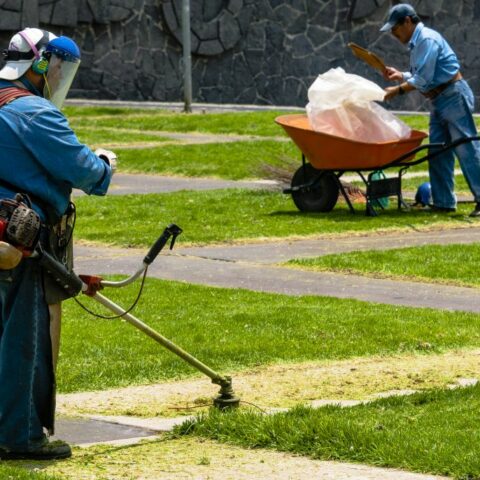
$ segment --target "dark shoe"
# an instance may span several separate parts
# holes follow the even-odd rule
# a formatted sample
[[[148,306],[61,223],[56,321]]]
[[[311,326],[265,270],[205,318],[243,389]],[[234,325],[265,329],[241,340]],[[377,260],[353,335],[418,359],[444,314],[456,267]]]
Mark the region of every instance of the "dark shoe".
[[[428,211],[436,213],[451,213],[456,212],[456,208],[452,207],[441,207],[434,205],[428,205],[425,209],[425,211]]]
[[[6,450],[7,449],[0,448],[0,460],[16,460],[23,459],[44,460],[63,459],[71,457],[72,453],[70,446],[62,441],[58,440],[53,442],[48,442],[41,446],[29,451],[18,452]]]
[[[471,217],[480,217],[480,203],[476,203],[475,209],[468,215]]]

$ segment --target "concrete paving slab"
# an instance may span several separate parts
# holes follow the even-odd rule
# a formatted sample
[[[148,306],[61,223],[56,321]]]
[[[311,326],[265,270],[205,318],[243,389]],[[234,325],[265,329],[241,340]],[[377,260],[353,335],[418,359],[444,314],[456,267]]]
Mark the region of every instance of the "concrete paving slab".
[[[419,231],[388,233],[352,236],[341,238],[330,238],[299,240],[294,240],[250,243],[242,245],[213,246],[182,248],[175,248],[175,254],[236,262],[241,261],[268,264],[284,262],[294,258],[303,258],[355,251],[378,250],[435,244],[435,245],[458,244],[468,244],[480,242],[480,226],[466,229],[461,229],[423,232]]]
[[[158,434],[156,430],[143,426],[123,424],[116,422],[110,422],[106,419],[92,418],[74,418],[60,417],[56,419],[56,431],[51,440],[61,439],[75,445],[90,445],[98,443],[103,443],[122,440],[129,440],[154,436]]]
[[[174,427],[182,424],[187,421],[196,418],[192,415],[184,416],[173,418],[163,418],[159,417],[151,418],[144,418],[129,416],[105,416],[89,416],[89,418],[98,421],[107,422],[121,426],[153,432],[166,432],[171,431]]]

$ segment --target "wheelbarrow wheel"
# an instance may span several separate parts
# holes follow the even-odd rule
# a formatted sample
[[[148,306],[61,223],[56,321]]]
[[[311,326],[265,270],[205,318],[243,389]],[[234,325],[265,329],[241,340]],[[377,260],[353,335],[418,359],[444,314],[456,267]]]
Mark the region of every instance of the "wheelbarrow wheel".
[[[291,193],[293,201],[296,206],[300,211],[311,212],[328,212],[332,210],[337,203],[339,192],[339,188],[336,177],[333,172],[323,172],[314,168],[311,164],[307,163],[299,168],[295,173],[291,181],[292,193]],[[308,187],[309,183],[313,185]]]

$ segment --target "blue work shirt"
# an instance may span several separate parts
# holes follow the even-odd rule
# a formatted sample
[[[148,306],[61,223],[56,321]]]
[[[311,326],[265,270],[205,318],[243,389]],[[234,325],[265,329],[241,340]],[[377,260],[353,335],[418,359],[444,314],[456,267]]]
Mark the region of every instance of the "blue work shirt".
[[[47,204],[59,216],[63,215],[69,204],[72,188],[78,188],[89,194],[104,195],[107,191],[112,175],[111,168],[85,145],[81,144],[70,127],[66,118],[51,102],[37,95],[20,97],[0,108],[0,198],[11,198],[18,192],[34,195],[34,207],[44,219],[44,213],[35,202],[36,198]],[[15,86],[10,81],[0,80],[0,89]],[[17,187],[15,191],[2,183],[1,179]]]
[[[404,80],[413,86],[421,92],[426,92],[434,88],[451,80],[460,69],[460,65],[456,55],[447,42],[439,33],[429,28],[425,27],[423,23],[418,23],[409,42],[410,58],[410,72],[403,72]]]

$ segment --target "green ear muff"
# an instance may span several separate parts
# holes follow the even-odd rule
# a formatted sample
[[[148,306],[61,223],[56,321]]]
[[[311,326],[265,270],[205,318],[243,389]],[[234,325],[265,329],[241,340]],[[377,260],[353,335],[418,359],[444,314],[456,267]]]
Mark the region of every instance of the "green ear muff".
[[[36,73],[42,75],[46,74],[48,70],[49,62],[49,60],[43,56],[39,59],[34,60],[34,61],[32,65],[32,70]]]

